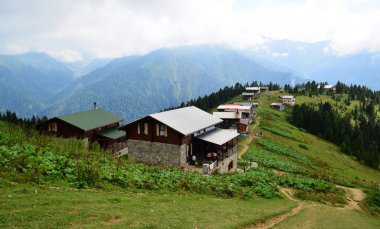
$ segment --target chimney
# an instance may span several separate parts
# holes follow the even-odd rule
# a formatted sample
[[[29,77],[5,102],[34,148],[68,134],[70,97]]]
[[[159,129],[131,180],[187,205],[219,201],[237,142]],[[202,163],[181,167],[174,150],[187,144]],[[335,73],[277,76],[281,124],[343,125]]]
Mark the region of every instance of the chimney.
[[[95,102],[94,101],[93,106],[94,110],[98,109],[97,108],[97,103]]]

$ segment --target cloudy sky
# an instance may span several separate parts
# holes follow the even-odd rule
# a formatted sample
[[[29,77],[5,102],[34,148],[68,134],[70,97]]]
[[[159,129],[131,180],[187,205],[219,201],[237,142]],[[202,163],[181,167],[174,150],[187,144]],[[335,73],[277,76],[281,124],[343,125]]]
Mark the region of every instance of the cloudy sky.
[[[380,0],[275,0],[164,0],[160,1],[138,0],[133,1],[121,0],[0,0],[0,53],[12,54],[33,51],[46,52],[55,57],[68,61],[80,60],[86,56],[105,58],[134,54],[143,54],[157,48],[209,43],[225,44],[237,48],[251,48],[263,46],[269,39],[286,39],[305,42],[330,41],[330,50],[337,55],[347,55],[360,52],[380,52]]]

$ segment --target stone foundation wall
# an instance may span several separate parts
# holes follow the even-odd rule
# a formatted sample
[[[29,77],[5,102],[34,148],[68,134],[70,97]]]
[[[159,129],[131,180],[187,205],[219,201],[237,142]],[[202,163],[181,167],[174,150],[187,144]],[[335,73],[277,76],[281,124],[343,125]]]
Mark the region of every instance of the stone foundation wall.
[[[218,167],[219,173],[236,172],[237,170],[237,146],[236,146],[235,146],[233,150],[236,152],[231,156],[218,163]],[[233,166],[231,170],[228,169],[228,166],[232,161],[233,165]],[[236,150],[235,148],[236,147]]]
[[[171,166],[178,167],[186,165],[186,155],[187,145],[181,145],[181,146],[169,144],[161,143],[146,141],[134,140],[130,139],[128,142],[128,158],[131,160],[137,161],[152,165],[158,165]]]

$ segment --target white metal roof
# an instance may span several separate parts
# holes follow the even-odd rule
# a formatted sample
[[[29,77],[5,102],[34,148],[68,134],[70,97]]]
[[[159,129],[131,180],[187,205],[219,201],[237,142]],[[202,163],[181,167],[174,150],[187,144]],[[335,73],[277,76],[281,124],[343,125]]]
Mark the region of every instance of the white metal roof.
[[[198,131],[204,129],[222,122],[223,120],[204,111],[194,106],[186,107],[168,111],[157,113],[149,115],[151,117],[161,122],[175,130],[185,135],[188,135]]]
[[[281,98],[286,99],[292,99],[295,97],[292,95],[283,95],[285,96],[281,96]]]
[[[248,106],[252,107],[254,103],[255,102],[234,102],[234,104],[240,104],[242,106]]]
[[[260,87],[246,87],[246,90],[260,90]]]
[[[255,93],[249,92],[243,92],[242,95],[255,95]]]
[[[271,103],[271,106],[282,106],[284,104],[282,103]]]
[[[217,107],[218,111],[220,109],[233,109],[237,110],[235,109],[242,110],[250,110],[251,108],[251,106],[235,105],[221,105]]]
[[[324,88],[327,89],[331,89],[336,86],[334,85],[325,85]]]
[[[213,115],[221,119],[240,119],[241,117],[241,112],[213,112]]]
[[[196,138],[218,145],[222,145],[235,138],[240,135],[238,133],[227,130],[222,129],[218,128],[214,128],[214,129],[210,131],[196,137]]]

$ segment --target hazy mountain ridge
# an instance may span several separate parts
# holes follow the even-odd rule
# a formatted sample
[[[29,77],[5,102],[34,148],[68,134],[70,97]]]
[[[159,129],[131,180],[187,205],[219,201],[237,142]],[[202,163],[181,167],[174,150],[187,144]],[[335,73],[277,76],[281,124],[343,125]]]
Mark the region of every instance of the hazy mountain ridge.
[[[307,43],[288,41],[274,41],[267,44],[266,48],[255,50],[237,50],[215,45],[184,46],[175,48],[164,48],[156,50],[142,56],[128,56],[114,59],[102,67],[105,62],[94,65],[95,70],[85,75],[74,79],[74,73],[63,63],[41,53],[30,53],[19,55],[0,55],[0,88],[3,94],[0,106],[0,110],[10,109],[17,112],[21,115],[29,116],[33,114],[46,115],[50,116],[90,109],[95,101],[102,107],[115,113],[129,120],[172,106],[178,105],[184,101],[202,96],[225,86],[239,82],[243,83],[255,81],[261,81],[265,83],[272,81],[280,84],[301,82],[308,78],[318,81],[327,81],[332,84],[339,80],[349,84],[354,83],[380,89],[380,59],[378,55],[365,53],[348,56],[334,56],[323,52],[324,48],[328,46],[329,42]]]
[[[64,94],[68,95],[55,105],[42,112],[52,115],[77,111],[90,108],[95,100],[101,106],[129,120],[133,119],[152,112],[156,112],[166,107],[178,105],[182,102],[209,93],[227,85],[231,85],[237,82],[251,82],[255,80],[265,82],[290,83],[296,78],[288,73],[271,71],[259,65],[233,50],[219,46],[189,46],[169,49],[160,49],[140,57],[129,57],[116,59],[104,67],[82,77],[70,86]]]
[[[15,55],[0,55],[0,93],[1,97],[0,106],[0,111],[11,110],[25,116],[30,116],[36,114],[47,105],[47,100],[72,82],[73,78],[73,73],[58,61],[43,53],[25,53],[27,54]]]
[[[335,83],[341,81],[347,84],[353,84],[364,85],[376,90],[380,90],[380,54],[366,52],[361,53],[341,56],[333,54],[330,48],[330,42],[326,41],[311,43],[307,43],[285,40],[269,41],[262,49],[242,50],[246,55],[254,59],[263,59],[281,66],[291,69],[294,74],[302,76],[306,78],[318,81],[326,81],[330,83]]]

